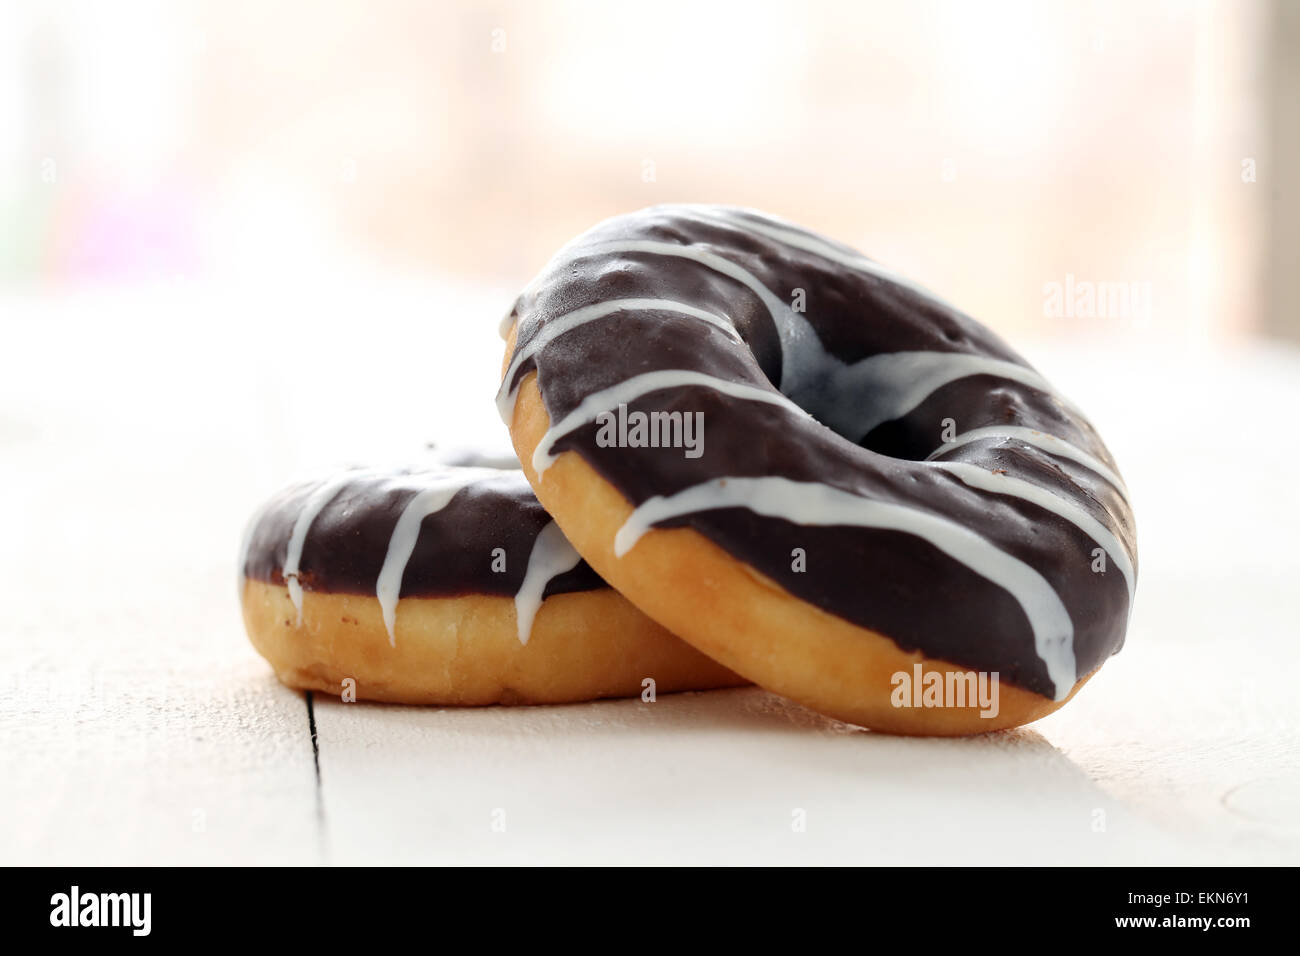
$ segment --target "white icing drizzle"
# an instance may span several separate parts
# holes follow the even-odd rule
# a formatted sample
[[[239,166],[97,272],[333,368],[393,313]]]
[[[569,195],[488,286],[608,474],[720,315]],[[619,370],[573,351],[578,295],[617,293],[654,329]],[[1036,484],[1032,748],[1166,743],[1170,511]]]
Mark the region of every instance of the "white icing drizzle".
[[[575,409],[549,428],[537,444],[532,457],[533,466],[539,478],[557,460],[549,452],[559,438],[593,420],[600,412],[616,408],[620,404],[629,403],[653,391],[686,386],[703,386],[734,397],[776,405],[785,408],[805,420],[809,417],[806,412],[779,392],[767,386],[757,386],[733,382],[700,372],[688,370],[660,370],[634,376],[608,388],[589,394]]]
[[[890,268],[863,255],[840,249],[822,239],[803,232],[791,224],[789,228],[761,223],[739,217],[734,213],[748,211],[719,206],[688,206],[689,213],[699,219],[719,223],[758,234],[798,249],[818,255],[837,264],[905,287],[920,296],[941,304],[954,311],[960,311],[930,290]]]
[[[395,619],[402,581],[406,567],[415,547],[424,519],[445,507],[461,489],[485,477],[498,476],[503,473],[493,469],[469,468],[458,468],[443,474],[428,475],[429,485],[418,492],[406,505],[391,535],[385,559],[376,583],[376,595],[380,603],[390,645],[395,646]]]
[[[897,530],[920,537],[981,576],[1004,588],[1021,605],[1030,625],[1038,654],[1046,667],[1057,701],[1065,698],[1076,680],[1072,621],[1057,592],[1037,570],[992,544],[988,539],[955,521],[904,505],[867,499],[818,482],[801,482],[775,476],[756,478],[723,477],[692,486],[670,496],[654,496],[637,507],[617,533],[614,544],[616,557],[626,555],[653,525],[675,517],[714,509],[742,507],[762,515],[807,525],[841,525]]]
[[[781,343],[782,359],[782,390],[792,394],[806,382],[815,380],[828,369],[844,364],[825,351],[818,337],[807,320],[774,294],[754,275],[733,261],[697,245],[688,245],[652,240],[616,240],[591,244],[575,251],[582,255],[601,253],[637,253],[672,256],[688,259],[731,278],[750,289],[762,302],[773,319]]]
[[[826,351],[808,321],[770,291],[757,277],[733,261],[699,246],[651,240],[617,240],[590,244],[578,251],[582,254],[641,253],[686,258],[729,277],[750,289],[765,305],[773,319],[781,344],[783,369],[780,390],[836,432],[857,441],[879,424],[905,415],[938,388],[958,379],[981,374],[994,375],[1042,390],[1078,412],[1037,373],[1021,364],[967,353],[919,351],[878,354],[849,365]],[[598,306],[589,306],[592,312],[543,340],[548,330],[564,320],[552,320],[530,345],[529,356],[561,332],[618,310],[597,313]],[[497,405],[505,422],[513,411],[513,393],[501,392]],[[516,355],[504,379],[503,390],[527,356]],[[870,407],[872,414],[862,414],[863,407]]]
[[[526,572],[515,598],[517,633],[520,644],[527,645],[531,633],[532,625],[543,601],[545,589],[552,579],[573,569],[581,560],[581,556],[573,547],[553,519],[539,533],[530,555]]]
[[[556,459],[550,453],[556,441],[606,411],[660,389],[699,385],[741,398],[789,407],[805,419],[818,419],[840,434],[857,442],[881,424],[909,415],[937,390],[962,378],[986,374],[1034,388],[1082,418],[1082,413],[1034,370],[1015,361],[962,352],[911,351],[879,354],[849,364],[828,353],[807,318],[795,312],[750,271],[701,242],[684,244],[643,239],[584,242],[581,236],[559,251],[548,270],[563,257],[627,253],[672,256],[690,260],[739,282],[757,296],[772,317],[782,348],[781,394],[772,389],[731,382],[704,373],[675,369],[644,373],[590,395],[546,432],[534,451],[533,464],[539,478]],[[1073,624],[1059,594],[1041,573],[965,525],[917,507],[865,498],[820,482],[802,482],[773,476],[756,478],[717,478],[666,496],[651,497],[636,508],[615,536],[615,554],[621,558],[654,526],[673,517],[721,508],[742,507],[762,515],[809,525],[843,525],[897,530],[919,537],[1008,592],[1023,608],[1058,701],[1068,694],[1076,679]],[[948,451],[984,437],[1013,437],[1086,466],[1126,494],[1119,474],[1092,455],[1052,435],[1022,426],[992,426],[968,431],[937,449],[927,460],[973,489],[1026,500],[1071,523],[1105,550],[1125,580],[1131,614],[1136,574],[1131,553],[1110,530],[1083,507],[1047,488],[963,462],[932,462]],[[747,231],[902,287],[959,312],[930,291],[879,263],[780,221],[755,222],[728,206],[679,206],[678,215]],[[582,309],[548,323],[526,350],[516,351],[497,400],[504,419],[513,408],[514,394],[504,392],[522,363],[559,335],[582,324],[628,308],[666,308],[661,300],[617,300]],[[548,577],[533,583],[531,558],[527,580],[516,601],[522,643]],[[727,320],[705,312],[699,316],[737,337]],[[672,302],[672,311],[692,314],[690,306]]]
[[[931,466],[953,474],[968,486],[981,490],[1026,500],[1047,510],[1069,522],[1082,531],[1106,551],[1124,578],[1129,597],[1130,612],[1134,596],[1136,575],[1130,554],[1115,535],[1085,510],[1055,492],[1021,479],[991,471],[973,464],[958,462],[934,462]]]
[[[1037,447],[1054,455],[1074,461],[1095,472],[1121,491],[1127,491],[1121,476],[1094,456],[1051,434],[1023,426],[998,425],[973,429],[958,435],[952,440],[942,445],[928,456],[926,460],[931,461],[954,449],[983,438],[1006,438],[1018,440]]]
[[[937,389],[959,379],[980,375],[989,375],[1027,385],[1063,400],[1037,372],[1017,363],[961,352],[907,351],[874,355],[835,370],[828,379],[818,384],[815,394],[795,399],[804,407],[815,406],[820,420],[841,434],[859,440],[880,424],[900,418],[912,411]],[[854,396],[856,400],[846,401],[846,396]]]
[[[436,470],[393,474],[383,480],[389,491],[408,490],[417,492],[403,510],[390,537],[385,559],[376,582],[376,591],[391,646],[395,646],[396,613],[404,573],[416,546],[424,519],[446,507],[460,490],[478,481],[518,471],[487,467],[438,466]],[[582,558],[552,520],[544,526],[533,545],[525,574],[514,599],[520,645],[526,645],[546,588],[552,579],[575,568]],[[324,482],[307,496],[292,528],[283,573],[301,627],[303,611],[303,590],[297,579],[306,538],[315,520],[344,487],[362,478],[381,477],[377,471],[352,468]],[[256,513],[245,529],[241,545],[239,575],[242,584],[253,533],[266,509]]]
[[[880,354],[850,365],[826,353],[819,362],[823,374],[782,388],[816,413],[819,419],[846,437],[858,440],[879,424],[903,416],[941,385],[970,375],[989,374],[1027,384],[1057,398],[1073,411],[1079,411],[1035,372],[1016,363],[963,354],[918,351],[894,353],[891,360]],[[757,222],[735,215],[743,210],[717,206],[687,206],[685,215],[751,232],[820,256],[836,264],[906,287],[914,293],[957,312],[961,311],[928,289],[897,272],[862,255],[839,248],[790,224],[786,227]],[[857,418],[860,400],[852,400],[869,388],[877,417]],[[892,395],[893,407],[881,412],[878,391],[883,385]],[[919,373],[932,375],[927,384],[912,381],[912,376]],[[962,355],[949,364],[948,355]],[[835,382],[828,387],[827,376]],[[902,386],[912,384],[910,392]]]
[[[326,481],[308,496],[295,521],[287,547],[285,564],[282,569],[282,574],[287,586],[290,598],[297,612],[297,624],[301,627],[303,611],[303,592],[298,577],[303,548],[310,527],[324,507],[336,496],[343,487],[357,478],[360,474],[358,470],[345,471]]]
[[[529,358],[556,338],[576,328],[618,312],[655,311],[667,311],[681,313],[703,321],[720,329],[733,339],[740,341],[739,335],[732,324],[725,318],[693,306],[672,300],[653,298],[630,298],[611,300],[584,307],[550,320],[525,346],[518,348],[504,376],[497,398],[498,410],[504,422],[511,424],[518,387],[511,384],[520,366]]]

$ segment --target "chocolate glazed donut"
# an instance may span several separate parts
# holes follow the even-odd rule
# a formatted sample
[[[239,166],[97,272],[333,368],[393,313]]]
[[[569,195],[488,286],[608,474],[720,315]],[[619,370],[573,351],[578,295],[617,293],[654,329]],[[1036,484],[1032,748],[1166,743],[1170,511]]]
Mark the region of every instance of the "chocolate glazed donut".
[[[902,734],[962,734],[1019,725],[1055,710],[1123,644],[1137,573],[1133,516],[1115,463],[1087,419],[993,333],[962,312],[851,248],[753,210],[677,204],[652,208],[603,222],[565,246],[521,295],[503,326],[508,348],[498,403],[534,491],[577,548],[601,575],[658,622],[747,678],[835,717]],[[993,708],[973,704],[976,677],[1001,687]]]
[[[288,686],[390,702],[460,704],[563,702],[642,694],[651,678],[656,692],[737,685],[744,682],[643,615],[599,578],[575,551],[538,502],[519,470],[441,466],[407,470],[352,469],[285,489],[267,502],[250,523],[242,549],[240,586],[246,629],[254,645]]]

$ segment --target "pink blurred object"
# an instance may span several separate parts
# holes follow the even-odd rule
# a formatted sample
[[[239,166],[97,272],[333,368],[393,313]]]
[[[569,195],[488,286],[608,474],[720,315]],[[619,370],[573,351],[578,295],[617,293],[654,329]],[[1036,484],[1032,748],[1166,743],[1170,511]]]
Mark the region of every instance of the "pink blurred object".
[[[101,191],[75,197],[56,218],[56,227],[51,241],[50,270],[59,278],[74,280],[169,278],[191,276],[197,269],[199,258],[193,197],[190,191],[174,187],[162,187],[148,191],[129,194]]]

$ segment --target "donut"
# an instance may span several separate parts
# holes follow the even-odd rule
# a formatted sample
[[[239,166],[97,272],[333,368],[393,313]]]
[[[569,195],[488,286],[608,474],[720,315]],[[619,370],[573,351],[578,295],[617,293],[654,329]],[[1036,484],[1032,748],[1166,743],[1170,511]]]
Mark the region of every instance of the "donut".
[[[285,685],[358,699],[398,703],[460,705],[572,702],[604,697],[632,696],[736,685],[743,681],[642,614],[600,579],[579,556],[540,505],[519,470],[439,466],[403,469],[349,469],[285,488],[258,510],[246,531],[239,563],[242,612],[249,639]]]
[[[728,668],[772,691],[847,722],[900,734],[959,735],[1017,726],[1057,710],[1123,643],[1137,578],[1136,529],[1123,480],[1112,457],[1086,417],[992,331],[922,287],[839,242],[754,210],[708,205],[662,205],[603,221],[562,248],[520,295],[501,325],[507,346],[497,404],[529,481],[548,511],[594,570],[648,615]]]

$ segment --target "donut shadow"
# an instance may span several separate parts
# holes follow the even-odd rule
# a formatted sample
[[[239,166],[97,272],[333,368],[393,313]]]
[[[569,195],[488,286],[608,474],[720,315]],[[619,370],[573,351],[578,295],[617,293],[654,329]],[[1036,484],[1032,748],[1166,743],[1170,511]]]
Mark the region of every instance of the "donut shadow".
[[[622,699],[573,704],[458,708],[344,705],[334,698],[316,706],[331,836],[364,856],[372,842],[355,811],[340,814],[332,787],[343,785],[348,808],[371,808],[397,791],[436,792],[450,809],[430,816],[423,796],[409,816],[414,835],[405,851],[413,860],[434,858],[448,838],[447,819],[480,812],[478,793],[493,792],[496,805],[513,807],[541,843],[557,838],[602,860],[624,846],[639,859],[748,863],[783,858],[806,863],[1139,862],[1145,857],[1175,861],[1178,848],[1136,818],[1036,730],[1024,727],[968,737],[924,738],[884,735],[828,718],[756,687],[659,695],[658,700]],[[806,814],[807,832],[797,829]]]
[[[826,716],[784,697],[755,686],[679,691],[657,694],[654,700],[626,697],[612,697],[583,701],[539,704],[507,702],[473,706],[405,704],[367,700],[344,704],[331,696],[312,691],[318,706],[338,705],[400,714],[419,723],[437,714],[440,722],[464,723],[464,732],[510,735],[508,721],[502,723],[500,715],[527,714],[532,721],[543,717],[552,733],[566,736],[609,735],[650,728],[673,734],[732,732],[806,736],[853,737],[883,741],[946,742],[956,746],[1047,750],[1059,753],[1040,733],[1026,726],[964,736],[934,737],[888,734]]]

